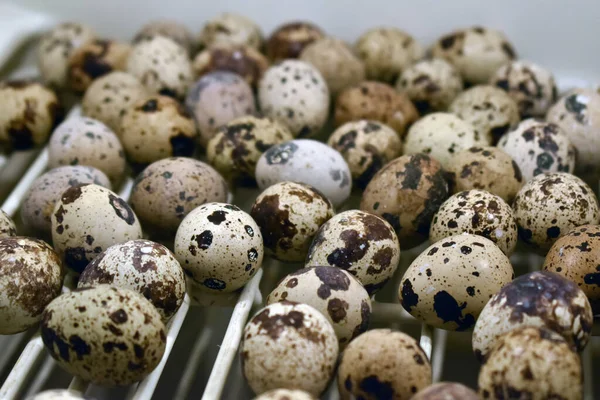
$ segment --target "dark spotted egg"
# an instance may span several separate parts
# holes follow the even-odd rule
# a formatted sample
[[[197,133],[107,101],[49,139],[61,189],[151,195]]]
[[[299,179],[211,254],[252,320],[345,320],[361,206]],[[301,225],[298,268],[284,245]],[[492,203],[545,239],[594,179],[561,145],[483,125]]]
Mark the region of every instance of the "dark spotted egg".
[[[316,398],[310,394],[302,390],[294,389],[275,389],[264,393],[254,398],[254,400],[316,400]]]
[[[450,382],[439,382],[428,387],[418,392],[415,396],[411,397],[411,400],[478,400],[480,399],[477,393],[468,387],[460,383]]]
[[[206,22],[198,36],[198,40],[200,47],[209,48],[220,45],[229,46],[246,45],[258,49],[261,47],[263,40],[260,26],[250,19],[242,15],[230,12],[226,12],[215,16]]]
[[[16,228],[15,224],[10,216],[0,209],[0,238],[7,237],[16,236]]]
[[[135,43],[147,37],[158,36],[165,36],[176,42],[187,50],[189,54],[193,54],[196,48],[196,41],[191,31],[182,23],[174,20],[169,19],[159,18],[148,22],[139,29],[132,40]]]
[[[325,33],[317,26],[310,22],[304,21],[295,21],[278,26],[271,34],[266,43],[266,54],[272,62],[279,62],[286,59],[294,59],[300,56],[304,48],[316,41],[325,37]]]
[[[442,239],[424,250],[411,264],[405,273],[398,289],[398,295],[403,307],[418,320],[441,329],[463,331],[471,329],[475,324],[477,318],[490,298],[514,278],[513,267],[506,255],[491,241],[483,237],[465,233]]]

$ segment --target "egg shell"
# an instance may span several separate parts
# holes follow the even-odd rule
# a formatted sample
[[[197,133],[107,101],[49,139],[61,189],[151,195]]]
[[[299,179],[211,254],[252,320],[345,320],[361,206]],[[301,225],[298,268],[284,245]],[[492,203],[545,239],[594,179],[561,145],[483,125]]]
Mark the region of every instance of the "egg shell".
[[[139,221],[127,202],[111,191],[101,186],[93,184],[84,184],[68,188],[62,195],[55,205],[51,218],[52,240],[55,249],[67,267],[77,273],[81,273],[88,263],[111,245],[141,238],[142,230]]]
[[[22,332],[34,326],[40,321],[42,312],[47,305],[60,293],[62,287],[63,271],[59,257],[46,243],[38,239],[14,236],[0,238],[0,318],[2,322],[0,326],[0,334],[7,335]]]
[[[258,99],[262,113],[286,125],[296,137],[306,137],[313,136],[319,132],[326,122],[329,115],[330,93],[326,82],[317,68],[307,62],[296,60],[285,60],[269,68],[265,73],[258,86]]]
[[[252,207],[251,215],[260,228],[264,241],[264,246],[267,254],[281,261],[292,262],[301,262],[305,260],[310,244],[321,225],[322,225],[334,215],[334,210],[330,201],[314,188],[308,185],[292,182],[280,182],[269,187],[257,197]]]
[[[269,59],[275,62],[287,59],[294,59],[299,57],[305,47],[316,41],[325,37],[325,33],[318,27],[312,23],[307,21],[293,21],[277,27],[271,34],[266,43],[266,54]]]
[[[157,310],[141,295],[131,290],[107,285],[100,285],[93,288],[78,289],[61,295],[50,303],[43,313],[40,334],[46,348],[62,369],[73,375],[93,384],[110,387],[128,385],[140,381],[158,365],[164,353],[166,340],[165,327]]]
[[[243,332],[243,339],[240,349],[243,373],[249,385],[257,395],[273,389],[282,388],[303,390],[317,397],[324,391],[335,371],[338,354],[338,343],[334,330],[324,315],[309,305],[289,302],[281,302],[271,304],[258,311],[247,324]]]
[[[218,45],[206,49],[194,57],[193,68],[197,77],[201,77],[208,73],[216,71],[228,71],[236,74],[242,77],[251,86],[255,88],[269,66],[269,62],[265,56],[256,49],[252,47],[242,45],[238,46],[226,45]]]
[[[478,394],[468,387],[460,383],[448,382],[439,382],[428,387],[418,392],[415,396],[411,397],[411,400],[479,400]]]
[[[108,284],[119,287],[133,290],[141,294],[153,304],[165,322],[176,313],[183,301],[186,289],[185,276],[179,263],[171,252],[163,245],[147,240],[133,240],[124,243],[111,246],[101,253],[89,263],[80,276],[77,286],[78,288],[91,287],[101,284]]]
[[[84,397],[79,396],[78,392],[72,391],[68,389],[52,389],[41,392],[37,394],[32,397],[28,398],[28,400],[85,400]]]
[[[16,226],[12,219],[7,213],[0,209],[0,238],[16,236],[17,232],[16,230]]]
[[[556,398],[563,399],[582,400],[582,393],[583,373],[579,356],[572,351],[570,347],[561,336],[549,330],[532,327],[523,327],[512,331],[499,338],[498,343],[491,353],[487,361],[480,370],[478,381],[479,395],[484,399],[528,398],[536,400]]]
[[[558,238],[577,226],[588,224],[599,224],[600,218],[598,200],[590,187],[581,179],[571,174],[559,172],[560,173],[546,173],[538,175],[524,185],[517,195],[513,203],[513,209],[519,232],[520,239],[544,252],[548,250]]]
[[[263,42],[261,28],[252,20],[244,16],[230,12],[220,14],[207,21],[200,33],[198,38],[199,44],[203,47],[208,48],[219,45],[246,45],[259,50]]]
[[[364,332],[368,328],[371,311],[371,301],[369,295],[361,283],[348,272],[336,267],[328,266],[319,266],[301,269],[286,276],[280,281],[267,298],[266,303],[270,304],[285,300],[310,305],[323,314],[333,326],[340,345],[343,347],[355,337]]]
[[[196,46],[195,39],[191,31],[183,24],[177,21],[162,18],[150,21],[141,27],[139,31],[134,35],[133,43],[136,43],[148,37],[159,36],[164,36],[172,40],[181,46],[185,48],[190,56],[195,50]]]
[[[321,226],[310,247],[306,259],[306,266],[331,265],[347,271],[355,277],[365,288],[370,295],[380,290],[393,275],[397,268],[400,257],[400,246],[396,235],[391,225],[377,215],[358,210],[349,210],[335,216]]]
[[[426,355],[415,339],[402,332],[385,329],[376,329],[365,332],[350,343],[342,355],[337,375],[338,388],[341,400],[347,400],[357,398],[368,400],[375,400],[383,398],[392,399],[409,399],[420,390],[430,385],[432,379],[431,365]]]
[[[264,393],[254,398],[254,400],[317,400],[312,395],[304,391],[295,389],[275,389]]]
[[[373,178],[369,183],[363,193],[360,205],[361,210],[372,213],[381,217],[391,224],[397,235],[403,249],[412,248],[424,241],[428,238],[431,221],[440,206],[449,196],[447,183],[441,165],[434,159],[425,154],[403,155],[385,165]]]
[[[481,236],[465,233],[448,237],[436,242],[423,251],[410,265],[402,278],[398,293],[399,299],[405,309],[417,319],[434,327],[447,330],[464,331],[472,328],[477,318],[490,298],[514,278],[514,274],[512,266],[508,258],[492,241]]]

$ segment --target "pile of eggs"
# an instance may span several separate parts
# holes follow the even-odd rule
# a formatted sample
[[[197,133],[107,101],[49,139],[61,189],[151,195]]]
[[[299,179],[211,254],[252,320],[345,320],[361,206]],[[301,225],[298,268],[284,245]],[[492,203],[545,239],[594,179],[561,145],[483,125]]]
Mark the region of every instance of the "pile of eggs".
[[[99,37],[90,27],[77,23],[60,24],[42,37],[38,53],[41,81],[8,81],[0,83],[0,148],[10,153],[48,145],[49,170],[33,182],[21,206],[19,231],[9,216],[0,213],[0,334],[12,334],[39,326],[46,350],[67,372],[97,385],[118,386],[139,382],[159,364],[165,350],[167,325],[191,290],[212,295],[238,293],[269,258],[291,265],[291,272],[278,283],[246,325],[239,350],[243,373],[257,399],[313,399],[321,395],[335,376],[341,399],[582,399],[581,353],[590,339],[594,315],[600,311],[600,210],[595,192],[600,171],[600,93],[581,87],[558,93],[551,71],[530,61],[519,60],[508,38],[501,31],[480,27],[462,28],[441,37],[427,50],[406,32],[385,26],[367,31],[352,46],[307,21],[283,24],[265,39],[259,25],[231,12],[209,20],[197,37],[176,21],[154,21],[141,28],[130,43]],[[477,392],[459,383],[432,384],[431,362],[414,338],[398,330],[368,328],[376,294],[394,283],[400,305],[418,321],[443,330],[472,332],[472,350],[481,363]],[[531,265],[532,272],[516,277],[511,258],[517,247],[545,257],[543,265]],[[67,91],[81,96],[82,115],[63,119],[62,97]],[[406,270],[398,270],[402,250],[423,248]],[[115,192],[129,176],[135,177],[130,198],[124,199]],[[258,188],[256,197],[231,202],[248,188]]]

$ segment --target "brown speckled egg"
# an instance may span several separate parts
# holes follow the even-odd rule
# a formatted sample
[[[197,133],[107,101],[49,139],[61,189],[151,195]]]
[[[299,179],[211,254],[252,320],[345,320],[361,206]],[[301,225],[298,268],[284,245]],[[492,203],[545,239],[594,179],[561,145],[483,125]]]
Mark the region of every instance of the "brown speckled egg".
[[[454,31],[443,36],[433,45],[431,52],[433,56],[445,59],[455,66],[461,74],[465,82],[472,84],[487,83],[499,67],[517,58],[514,48],[503,33],[494,29],[475,26]]]
[[[465,232],[485,237],[493,242],[508,256],[512,254],[517,243],[517,228],[512,209],[503,199],[498,196],[482,190],[469,190],[460,192],[452,196],[442,204],[433,219],[430,231],[430,241],[436,242],[444,238]]]
[[[63,260],[66,266],[76,273],[81,273],[88,263],[111,245],[141,238],[142,230],[139,221],[127,202],[111,191],[101,186],[93,184],[84,184],[68,188],[56,203],[51,217],[52,239],[55,249]]]
[[[386,124],[395,130],[399,135],[403,136],[407,128],[420,117],[415,107],[410,100],[405,94],[398,93],[393,87],[384,83],[371,81],[365,81],[357,85],[352,86],[340,92],[335,101],[335,110],[334,115],[336,128],[348,122],[364,119],[375,120]]]
[[[55,93],[38,83],[25,81],[5,81],[0,83],[0,98],[2,98],[2,113],[0,113],[0,145],[7,149],[20,150],[26,150],[43,145],[47,140],[56,124],[63,118],[63,110]]]
[[[106,174],[115,186],[122,181],[126,167],[125,154],[121,142],[115,133],[103,123],[97,120],[81,116],[69,117],[54,130],[48,146],[48,167],[53,168],[64,166],[82,165],[94,167]]]
[[[405,273],[398,291],[400,301],[405,309],[417,319],[434,327],[447,330],[464,331],[472,328],[477,318],[490,298],[514,278],[514,274],[512,266],[508,258],[492,241],[481,236],[464,233],[442,239],[424,250],[411,264]]]
[[[324,315],[309,305],[287,302],[272,303],[258,311],[247,324],[243,333],[243,340],[240,348],[243,373],[249,385],[257,395],[276,388],[290,388],[303,390],[317,397],[324,391],[334,373],[338,355],[338,342],[334,330]]]
[[[271,34],[266,43],[266,55],[271,61],[276,62],[286,59],[294,59],[299,57],[303,50],[310,44],[325,37],[324,32],[318,27],[310,22],[304,21],[293,21],[277,27]]]
[[[527,243],[539,248],[543,251],[547,251],[558,238],[577,226],[588,224],[599,224],[600,218],[598,200],[590,187],[578,177],[567,173],[545,173],[535,177],[524,185],[517,195],[513,203],[513,209],[519,231],[519,237]]]
[[[517,104],[506,92],[496,87],[488,85],[479,85],[471,88],[459,94],[450,105],[448,111],[455,114],[462,119],[472,124],[479,134],[495,144],[507,132],[516,127],[520,120],[520,117]]]
[[[192,55],[196,47],[195,39],[191,31],[186,26],[179,22],[167,19],[157,19],[149,22],[142,26],[138,32],[134,35],[133,43],[137,43],[145,38],[156,36],[164,36],[172,40],[185,48],[188,54]]]
[[[264,246],[267,254],[281,261],[294,262],[302,262],[305,258],[312,240],[320,227],[334,215],[334,209],[330,201],[314,188],[308,185],[292,182],[280,182],[269,187],[257,197],[252,207],[251,214],[261,230],[264,241]]]
[[[0,238],[0,290],[2,294],[0,298],[0,318],[2,322],[0,326],[0,334],[5,335],[12,334],[24,331],[36,325],[40,319],[43,310],[55,297],[59,295],[62,287],[63,271],[59,257],[46,243],[38,239],[14,236]]]
[[[476,146],[464,150],[454,155],[447,166],[454,192],[475,189],[485,190],[500,197],[510,204],[527,179],[523,177],[520,167],[511,156],[499,148],[491,146]]]
[[[350,168],[352,177],[359,187],[364,188],[376,173],[386,164],[400,155],[402,148],[402,141],[396,132],[390,127],[378,121],[364,120],[348,122],[339,127],[332,133],[327,142],[329,146],[340,152]]]
[[[215,136],[207,144],[207,160],[213,166],[224,176],[228,178],[243,176],[255,178],[256,165],[262,154],[272,146],[292,140],[293,136],[286,126],[270,118],[262,117],[247,116],[234,119],[219,129]]]
[[[423,49],[420,45],[411,35],[397,28],[385,27],[379,27],[367,31],[358,38],[355,44],[355,50],[360,58],[364,61],[366,68],[366,74],[368,79],[389,82],[395,81],[401,72],[407,67],[412,64],[423,56]]]
[[[61,295],[49,304],[42,315],[41,334],[43,342],[50,354],[58,363],[67,372],[93,384],[104,386],[124,386],[140,381],[158,365],[164,353],[166,340],[165,327],[158,312],[151,303],[141,295],[131,290],[107,285],[100,285],[93,288],[83,288]]]
[[[534,400],[553,399],[560,399],[579,400],[583,399],[583,373],[580,358],[577,353],[573,352],[569,344],[559,335],[550,330],[533,327],[523,327],[512,331],[499,338],[496,346],[490,353],[487,361],[480,370],[478,379],[479,395],[484,399],[530,399]]]
[[[254,400],[317,400],[314,396],[304,391],[296,389],[275,389],[264,393],[254,398]]]
[[[385,329],[375,329],[362,334],[351,342],[342,355],[337,375],[337,382],[341,400],[348,400],[358,398],[367,400],[390,399],[399,400],[412,398],[414,394],[431,384],[432,379],[431,365],[426,355],[415,339],[402,332]]]
[[[4,211],[0,209],[0,238],[16,236],[17,233],[15,224],[9,215],[4,212]]]
[[[432,385],[418,392],[415,396],[411,397],[411,400],[479,400],[479,397],[477,393],[463,384],[451,382],[441,382]]]
[[[258,50],[261,46],[263,41],[261,28],[255,22],[244,16],[233,13],[223,13],[212,18],[205,24],[200,33],[198,40],[200,45],[205,48],[221,45],[246,45]]]
[[[47,390],[39,393],[32,397],[28,397],[28,400],[85,400],[85,398],[80,396],[78,392],[67,389],[50,389],[52,390]]]
[[[186,289],[185,276],[179,263],[171,252],[163,245],[147,240],[133,240],[124,243],[111,246],[101,253],[89,263],[80,276],[77,287],[81,288],[107,284],[132,290],[141,294],[154,305],[164,321],[168,320],[176,313],[183,301]]]
[[[359,280],[369,294],[373,294],[382,288],[393,275],[397,268],[400,257],[400,245],[392,227],[383,219],[373,214],[358,210],[349,210],[335,216],[320,227],[309,249],[306,261],[307,266],[331,265],[347,271]]]
[[[243,46],[220,45],[208,48],[201,52],[194,58],[193,67],[195,73],[198,78],[208,73],[216,71],[227,71],[238,74],[252,87],[256,87],[259,81],[269,66],[269,62],[265,56],[253,47]]]
[[[593,321],[592,309],[583,291],[574,283],[557,274],[545,271],[536,271],[520,276],[509,283],[493,296],[480,314],[474,329],[472,340],[474,353],[481,362],[485,362],[488,354],[495,344],[500,336],[517,328],[525,326],[531,326],[549,329],[563,336],[566,341],[580,352],[584,349],[590,338]]]
[[[440,206],[449,196],[447,183],[439,162],[423,154],[402,156],[390,162],[379,171],[368,184],[362,195],[360,209],[382,217],[391,224],[396,233],[403,249],[411,248],[425,241],[428,237],[431,221]]]
[[[293,302],[308,304],[326,316],[333,327],[341,347],[348,344],[353,338],[367,330],[371,313],[371,301],[369,295],[360,282],[349,273],[339,268],[331,266],[317,266],[302,269],[294,272],[283,278],[269,295],[266,301],[269,304],[285,300]]]

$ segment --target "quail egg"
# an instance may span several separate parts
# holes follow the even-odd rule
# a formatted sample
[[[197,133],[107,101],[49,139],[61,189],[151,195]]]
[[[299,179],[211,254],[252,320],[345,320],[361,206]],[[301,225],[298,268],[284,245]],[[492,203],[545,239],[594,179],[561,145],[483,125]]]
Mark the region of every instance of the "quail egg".
[[[201,52],[194,58],[193,67],[196,76],[201,77],[208,73],[216,71],[228,71],[236,74],[242,77],[251,87],[256,87],[258,83],[269,66],[269,62],[265,56],[253,47],[244,46],[219,45],[208,48]]]
[[[191,31],[185,26],[177,21],[166,19],[159,19],[155,20],[152,20],[141,27],[134,37],[133,42],[134,43],[141,41],[145,38],[156,36],[163,36],[172,40],[184,48],[191,56],[194,52],[196,47],[195,39]]]
[[[0,238],[16,236],[17,232],[16,230],[16,226],[12,219],[7,213],[0,209]]]
[[[266,47],[266,54],[268,58],[274,62],[278,62],[287,59],[294,59],[299,57],[305,47],[316,41],[325,37],[324,32],[318,27],[312,23],[305,21],[294,21],[277,27],[267,40]]]
[[[254,400],[317,400],[312,395],[304,391],[296,389],[275,389],[264,393],[254,398]]]
[[[259,50],[262,44],[262,32],[259,26],[253,21],[246,17],[233,13],[223,13],[211,19],[206,23],[200,33],[198,40],[201,47],[208,48],[220,45],[245,45]]]
[[[418,392],[415,396],[411,397],[411,400],[479,400],[478,394],[463,384],[451,382],[439,382],[428,387]]]
[[[67,389],[50,389],[52,390],[47,390],[39,393],[32,397],[28,398],[28,400],[85,400],[85,398],[80,396],[78,392]]]

